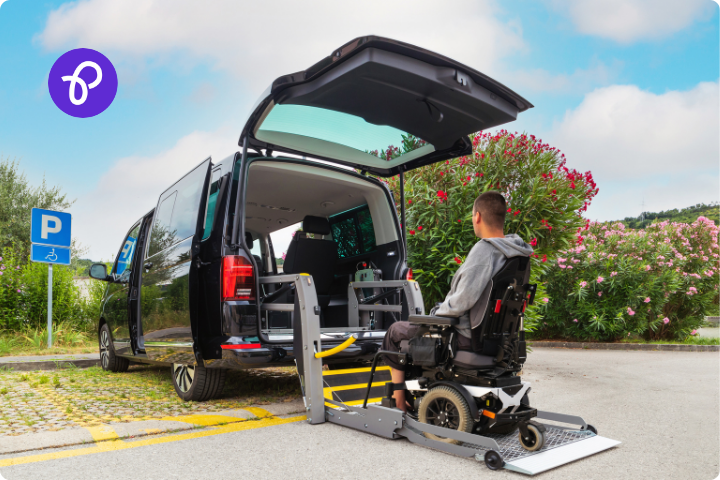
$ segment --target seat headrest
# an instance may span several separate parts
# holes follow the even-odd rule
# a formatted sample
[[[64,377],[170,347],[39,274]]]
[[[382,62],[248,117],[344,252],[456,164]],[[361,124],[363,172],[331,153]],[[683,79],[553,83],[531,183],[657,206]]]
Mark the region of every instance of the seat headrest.
[[[253,241],[252,234],[249,232],[245,232],[245,241],[248,248],[251,249],[253,248]]]
[[[326,218],[308,215],[304,217],[302,227],[304,232],[309,233],[324,235],[328,235],[331,231],[329,222]]]

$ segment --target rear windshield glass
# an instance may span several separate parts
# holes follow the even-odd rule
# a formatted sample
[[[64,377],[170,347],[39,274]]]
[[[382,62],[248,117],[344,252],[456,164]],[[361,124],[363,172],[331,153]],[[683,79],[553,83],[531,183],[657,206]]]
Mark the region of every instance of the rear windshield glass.
[[[364,206],[333,216],[329,217],[333,238],[338,247],[338,256],[341,258],[351,257],[370,252],[376,250],[376,241],[372,218],[369,211],[368,206]]]
[[[387,166],[408,161],[425,155],[434,151],[433,146],[393,127],[372,124],[357,116],[325,109],[300,105],[274,105],[254,134],[260,140],[314,155],[365,165],[380,165]],[[389,150],[391,155],[387,156]]]

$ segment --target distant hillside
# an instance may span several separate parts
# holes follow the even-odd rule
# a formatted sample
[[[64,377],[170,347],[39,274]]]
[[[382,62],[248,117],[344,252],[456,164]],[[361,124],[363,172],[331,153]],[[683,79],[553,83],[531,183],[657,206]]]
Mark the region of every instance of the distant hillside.
[[[716,202],[709,204],[699,204],[681,209],[674,209],[657,213],[653,212],[643,212],[642,216],[634,217],[627,217],[620,220],[627,228],[639,229],[656,222],[665,221],[683,223],[693,223],[699,216],[704,216],[712,220],[717,224],[720,224],[720,205]]]

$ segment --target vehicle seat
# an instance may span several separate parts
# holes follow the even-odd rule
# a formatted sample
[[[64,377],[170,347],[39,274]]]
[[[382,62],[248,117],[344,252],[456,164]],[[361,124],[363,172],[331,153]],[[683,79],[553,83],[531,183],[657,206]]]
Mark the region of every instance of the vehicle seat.
[[[260,272],[265,273],[266,271],[265,267],[264,262],[261,256],[252,254],[253,257]],[[246,244],[249,249],[252,249],[254,245],[254,241],[250,232],[245,232],[245,238]]]
[[[307,233],[324,236],[331,233],[329,221],[325,218],[313,216],[306,216],[303,221],[303,232],[297,232],[290,243],[283,266],[284,272],[293,274],[306,273],[313,277],[320,307],[323,308],[327,307],[330,301],[330,296],[337,259],[337,246],[335,241],[315,238],[306,238]]]

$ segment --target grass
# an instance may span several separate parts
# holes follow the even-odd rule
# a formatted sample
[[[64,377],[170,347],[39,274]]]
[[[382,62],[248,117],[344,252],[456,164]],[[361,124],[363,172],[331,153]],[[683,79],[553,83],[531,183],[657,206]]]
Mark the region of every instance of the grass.
[[[65,354],[94,353],[98,351],[97,340],[92,333],[80,330],[68,324],[60,323],[53,328],[53,348],[47,348],[47,331],[30,329],[21,332],[7,331],[0,331],[0,356],[20,356]]]
[[[684,340],[647,340],[640,338],[630,338],[624,339],[618,342],[607,342],[587,341],[583,343],[620,343],[645,344],[675,344],[698,345],[720,345],[720,338],[712,338],[695,336],[691,336]],[[546,341],[565,342],[569,341],[581,343],[584,341],[573,340],[551,339],[528,338],[528,342],[537,342]]]

